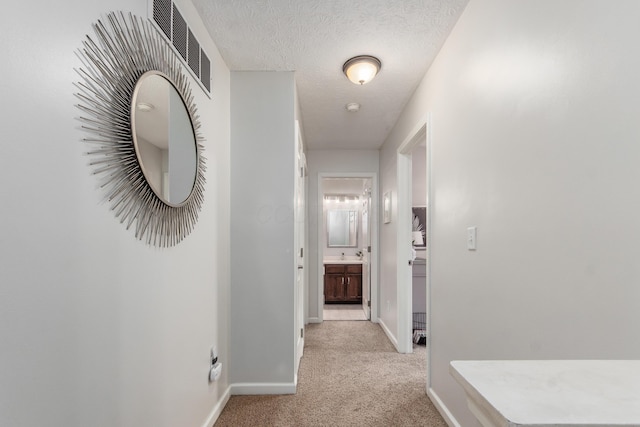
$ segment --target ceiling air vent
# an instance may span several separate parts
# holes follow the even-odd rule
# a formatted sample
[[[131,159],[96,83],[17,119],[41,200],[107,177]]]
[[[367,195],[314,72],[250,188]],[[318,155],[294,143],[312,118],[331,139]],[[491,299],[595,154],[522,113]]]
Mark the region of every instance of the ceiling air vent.
[[[185,19],[176,6],[171,0],[152,0],[152,9],[148,12],[153,18],[152,20],[160,31],[166,37],[177,53],[206,94],[210,96],[211,92],[211,63],[209,58],[201,47],[201,45],[189,27]]]
[[[203,50],[201,50],[201,81],[204,85],[207,91],[209,92],[211,91],[210,84],[211,79],[210,76],[210,61]]]
[[[183,59],[187,60],[187,26],[186,22],[182,16],[179,12],[174,3],[173,8],[173,16],[172,23],[173,31],[172,42],[174,46],[180,54]]]
[[[188,30],[188,65],[198,78],[200,77],[200,46],[197,40],[191,31],[192,30]]]
[[[171,39],[171,0],[155,0],[153,3],[153,18],[159,27],[166,36],[167,38]]]

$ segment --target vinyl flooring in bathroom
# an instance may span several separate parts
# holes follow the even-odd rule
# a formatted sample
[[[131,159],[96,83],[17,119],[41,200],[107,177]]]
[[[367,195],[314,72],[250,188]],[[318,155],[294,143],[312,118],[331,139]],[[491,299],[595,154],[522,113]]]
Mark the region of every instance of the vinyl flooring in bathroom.
[[[343,304],[325,304],[323,310],[323,320],[328,321],[356,321],[360,320],[365,321],[367,320],[362,305],[356,304],[357,305]]]

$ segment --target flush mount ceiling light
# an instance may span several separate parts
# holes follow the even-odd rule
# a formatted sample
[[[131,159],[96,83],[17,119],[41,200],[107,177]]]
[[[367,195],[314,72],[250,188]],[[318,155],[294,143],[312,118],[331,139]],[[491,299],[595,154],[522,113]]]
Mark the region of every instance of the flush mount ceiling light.
[[[343,66],[343,72],[352,83],[362,85],[367,83],[375,77],[381,68],[381,63],[379,59],[368,55],[360,55],[352,58],[346,61]]]

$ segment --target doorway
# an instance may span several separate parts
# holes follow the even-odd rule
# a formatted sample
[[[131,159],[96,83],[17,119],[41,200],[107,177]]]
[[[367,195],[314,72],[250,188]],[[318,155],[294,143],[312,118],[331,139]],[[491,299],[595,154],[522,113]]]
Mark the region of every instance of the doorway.
[[[355,317],[377,323],[378,309],[378,272],[377,187],[377,173],[320,173],[318,177],[318,304],[319,321],[343,319],[348,320]],[[332,227],[340,233],[333,236],[328,235],[333,221],[336,225]],[[349,234],[349,224],[354,225],[354,219],[356,223]],[[362,287],[356,287],[359,282]]]
[[[428,117],[417,124],[397,150],[398,207],[397,244],[397,260],[398,352],[409,353],[413,352],[414,332],[424,335],[424,341],[427,345],[430,337],[429,306],[430,239],[431,230],[430,219],[430,149]],[[413,171],[414,163],[425,169],[422,171]],[[414,184],[414,175],[421,181]],[[418,216],[418,225],[413,219]],[[414,295],[421,300],[414,301]],[[416,283],[414,287],[414,273]]]

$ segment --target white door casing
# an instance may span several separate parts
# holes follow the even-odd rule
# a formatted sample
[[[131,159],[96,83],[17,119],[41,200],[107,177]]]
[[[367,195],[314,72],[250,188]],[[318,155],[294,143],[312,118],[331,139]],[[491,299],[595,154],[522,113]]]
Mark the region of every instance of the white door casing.
[[[323,178],[357,178],[368,179],[371,184],[371,199],[368,220],[370,224],[369,229],[369,239],[372,250],[368,255],[370,278],[369,298],[371,302],[370,313],[370,320],[375,323],[379,323],[378,314],[378,298],[378,271],[379,220],[380,216],[378,210],[378,174],[375,172],[351,173],[327,172],[320,172],[318,175],[318,188],[317,205],[318,213],[317,230],[318,236],[322,236],[324,231],[324,224],[323,199],[324,195],[323,186]],[[317,300],[318,322],[323,322],[324,295],[324,274],[323,253],[324,255],[323,239],[319,238],[318,245],[317,266],[318,264],[317,285],[318,298]]]
[[[397,233],[397,314],[398,318],[397,343],[397,350],[401,353],[413,353],[412,328],[412,239],[411,234],[412,208],[412,162],[411,153],[414,148],[422,143],[426,143],[427,131],[427,118],[417,124],[397,150]],[[428,218],[430,212],[429,203],[429,194],[427,194],[427,235],[430,231]],[[427,284],[429,279],[429,264],[430,256],[427,238]],[[429,310],[427,305],[427,316],[429,316]]]

